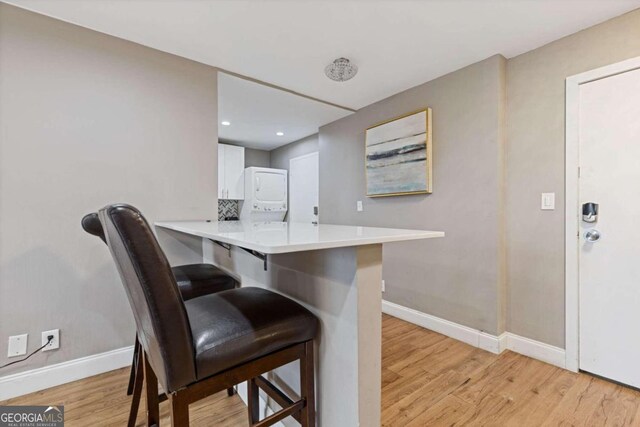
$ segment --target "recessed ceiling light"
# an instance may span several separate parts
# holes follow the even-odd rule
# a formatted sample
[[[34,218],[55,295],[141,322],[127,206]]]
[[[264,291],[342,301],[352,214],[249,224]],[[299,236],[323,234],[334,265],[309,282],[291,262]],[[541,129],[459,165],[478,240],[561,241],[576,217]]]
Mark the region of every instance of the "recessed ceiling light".
[[[284,136],[284,133],[280,131],[275,133],[277,134],[275,135],[280,136]]]
[[[223,121],[220,123],[224,126],[230,126],[231,123],[228,121]]]

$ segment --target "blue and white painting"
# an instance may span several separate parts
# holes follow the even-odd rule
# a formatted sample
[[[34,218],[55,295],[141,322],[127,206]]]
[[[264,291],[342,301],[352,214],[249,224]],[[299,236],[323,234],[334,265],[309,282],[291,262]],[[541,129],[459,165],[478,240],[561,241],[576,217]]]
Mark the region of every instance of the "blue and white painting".
[[[417,193],[431,193],[431,162],[430,119],[429,109],[370,128],[366,132],[366,161],[367,195],[371,197]]]

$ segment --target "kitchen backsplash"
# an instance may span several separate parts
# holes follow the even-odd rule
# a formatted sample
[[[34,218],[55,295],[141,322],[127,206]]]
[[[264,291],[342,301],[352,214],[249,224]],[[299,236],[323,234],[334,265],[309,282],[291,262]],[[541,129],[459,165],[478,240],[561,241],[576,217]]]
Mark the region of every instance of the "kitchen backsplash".
[[[224,200],[218,199],[218,220],[222,221],[230,217],[239,217],[239,202],[236,200]]]

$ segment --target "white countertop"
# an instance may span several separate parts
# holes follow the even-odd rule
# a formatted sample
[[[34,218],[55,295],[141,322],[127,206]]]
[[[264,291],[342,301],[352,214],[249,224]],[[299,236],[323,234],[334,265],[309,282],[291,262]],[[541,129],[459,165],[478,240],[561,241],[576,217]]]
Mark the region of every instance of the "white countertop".
[[[307,223],[266,222],[227,221],[161,221],[155,223],[155,226],[205,238],[261,252],[267,254],[275,254],[353,246],[444,237],[444,232],[434,231],[382,228],[323,224],[315,225]]]

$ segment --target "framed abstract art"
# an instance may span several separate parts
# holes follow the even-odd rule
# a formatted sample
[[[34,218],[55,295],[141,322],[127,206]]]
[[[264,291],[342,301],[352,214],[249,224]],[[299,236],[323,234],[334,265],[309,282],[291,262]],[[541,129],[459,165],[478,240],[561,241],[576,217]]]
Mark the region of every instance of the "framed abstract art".
[[[366,169],[367,197],[375,197],[432,193],[432,137],[431,108],[423,110],[390,120],[371,127],[366,130],[365,169]]]

